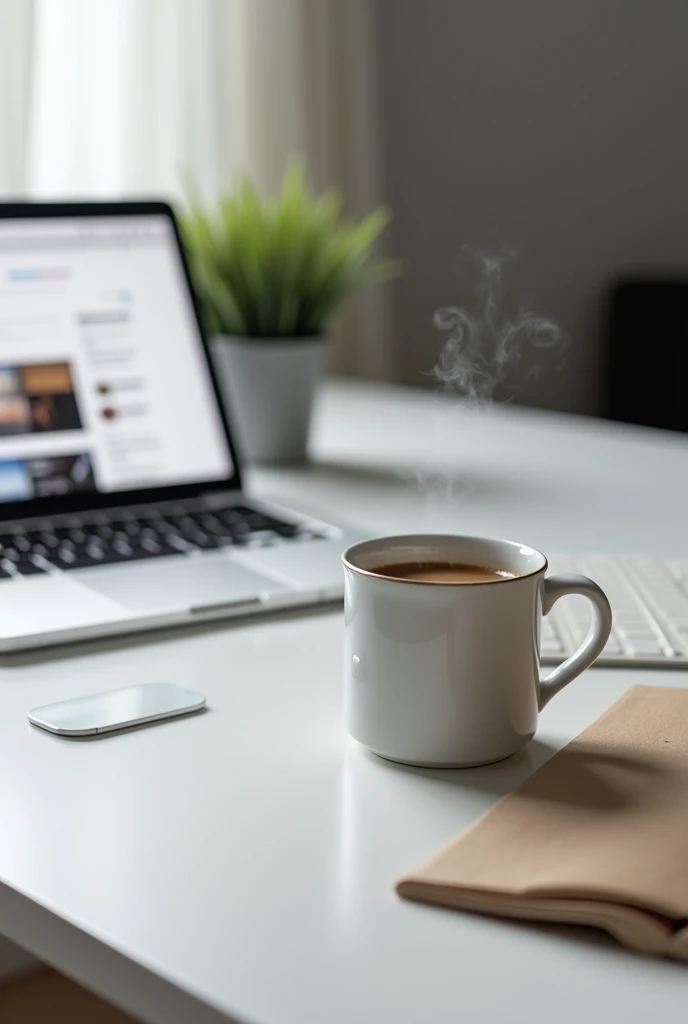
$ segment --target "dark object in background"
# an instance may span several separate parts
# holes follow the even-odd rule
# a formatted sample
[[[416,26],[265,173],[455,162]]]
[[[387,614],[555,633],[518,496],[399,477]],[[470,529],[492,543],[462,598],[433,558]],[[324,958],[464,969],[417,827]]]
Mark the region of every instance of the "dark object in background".
[[[612,290],[609,314],[609,342],[604,415],[608,418],[649,426],[688,432],[688,397],[686,387],[688,379],[688,277],[629,279],[619,282]]]

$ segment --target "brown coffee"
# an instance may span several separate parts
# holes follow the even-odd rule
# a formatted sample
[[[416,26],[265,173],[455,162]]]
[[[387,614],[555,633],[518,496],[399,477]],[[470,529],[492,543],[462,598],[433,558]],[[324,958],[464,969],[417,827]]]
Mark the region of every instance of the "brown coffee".
[[[377,574],[404,580],[441,583],[485,583],[514,578],[516,574],[503,570],[465,563],[454,563],[439,561],[388,563],[372,570]]]

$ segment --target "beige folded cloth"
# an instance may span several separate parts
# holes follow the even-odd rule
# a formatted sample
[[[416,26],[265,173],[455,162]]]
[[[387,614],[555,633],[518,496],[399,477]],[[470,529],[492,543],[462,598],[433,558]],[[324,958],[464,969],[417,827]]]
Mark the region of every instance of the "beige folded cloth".
[[[438,854],[397,884],[397,892],[405,898],[512,918],[584,924],[604,928],[624,944],[644,952],[688,960],[688,689],[634,686],[600,718]]]

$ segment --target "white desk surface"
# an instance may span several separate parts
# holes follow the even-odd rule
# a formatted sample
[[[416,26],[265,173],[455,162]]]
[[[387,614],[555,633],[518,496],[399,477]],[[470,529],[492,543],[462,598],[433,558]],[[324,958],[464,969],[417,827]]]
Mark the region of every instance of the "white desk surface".
[[[585,726],[634,682],[686,686],[687,674],[594,669],[566,689],[544,712],[538,737],[526,751],[494,767],[460,771],[415,770],[380,761],[349,740],[342,729],[341,609],[329,610],[67,649],[55,657],[18,657],[0,664],[0,932],[155,1024],[195,1024],[223,1020],[276,1024],[433,1024],[448,1021],[580,1024],[582,1019],[684,1019],[688,978],[685,966],[635,957],[594,933],[500,922],[398,901],[392,890],[394,879],[449,839]],[[603,550],[685,554],[688,499],[688,439],[619,426],[507,408],[471,415],[426,393],[336,383],[323,394],[317,417],[314,465],[297,471],[255,472],[255,492],[312,506],[373,533],[436,529],[503,535],[547,549]],[[25,715],[33,705],[156,678],[188,684],[207,693],[209,711],[201,716],[93,741],[67,741],[30,728]],[[418,491],[413,471],[432,463],[457,481],[451,499]]]

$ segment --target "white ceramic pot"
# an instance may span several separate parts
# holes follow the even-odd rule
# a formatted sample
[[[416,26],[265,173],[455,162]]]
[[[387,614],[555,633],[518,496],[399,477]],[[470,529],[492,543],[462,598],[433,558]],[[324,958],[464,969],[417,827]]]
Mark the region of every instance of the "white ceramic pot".
[[[324,336],[300,338],[251,338],[217,335],[210,340],[211,352],[227,413],[241,454],[247,461],[257,463],[297,463],[306,460],[309,427],[315,386],[324,372],[327,348]]]

